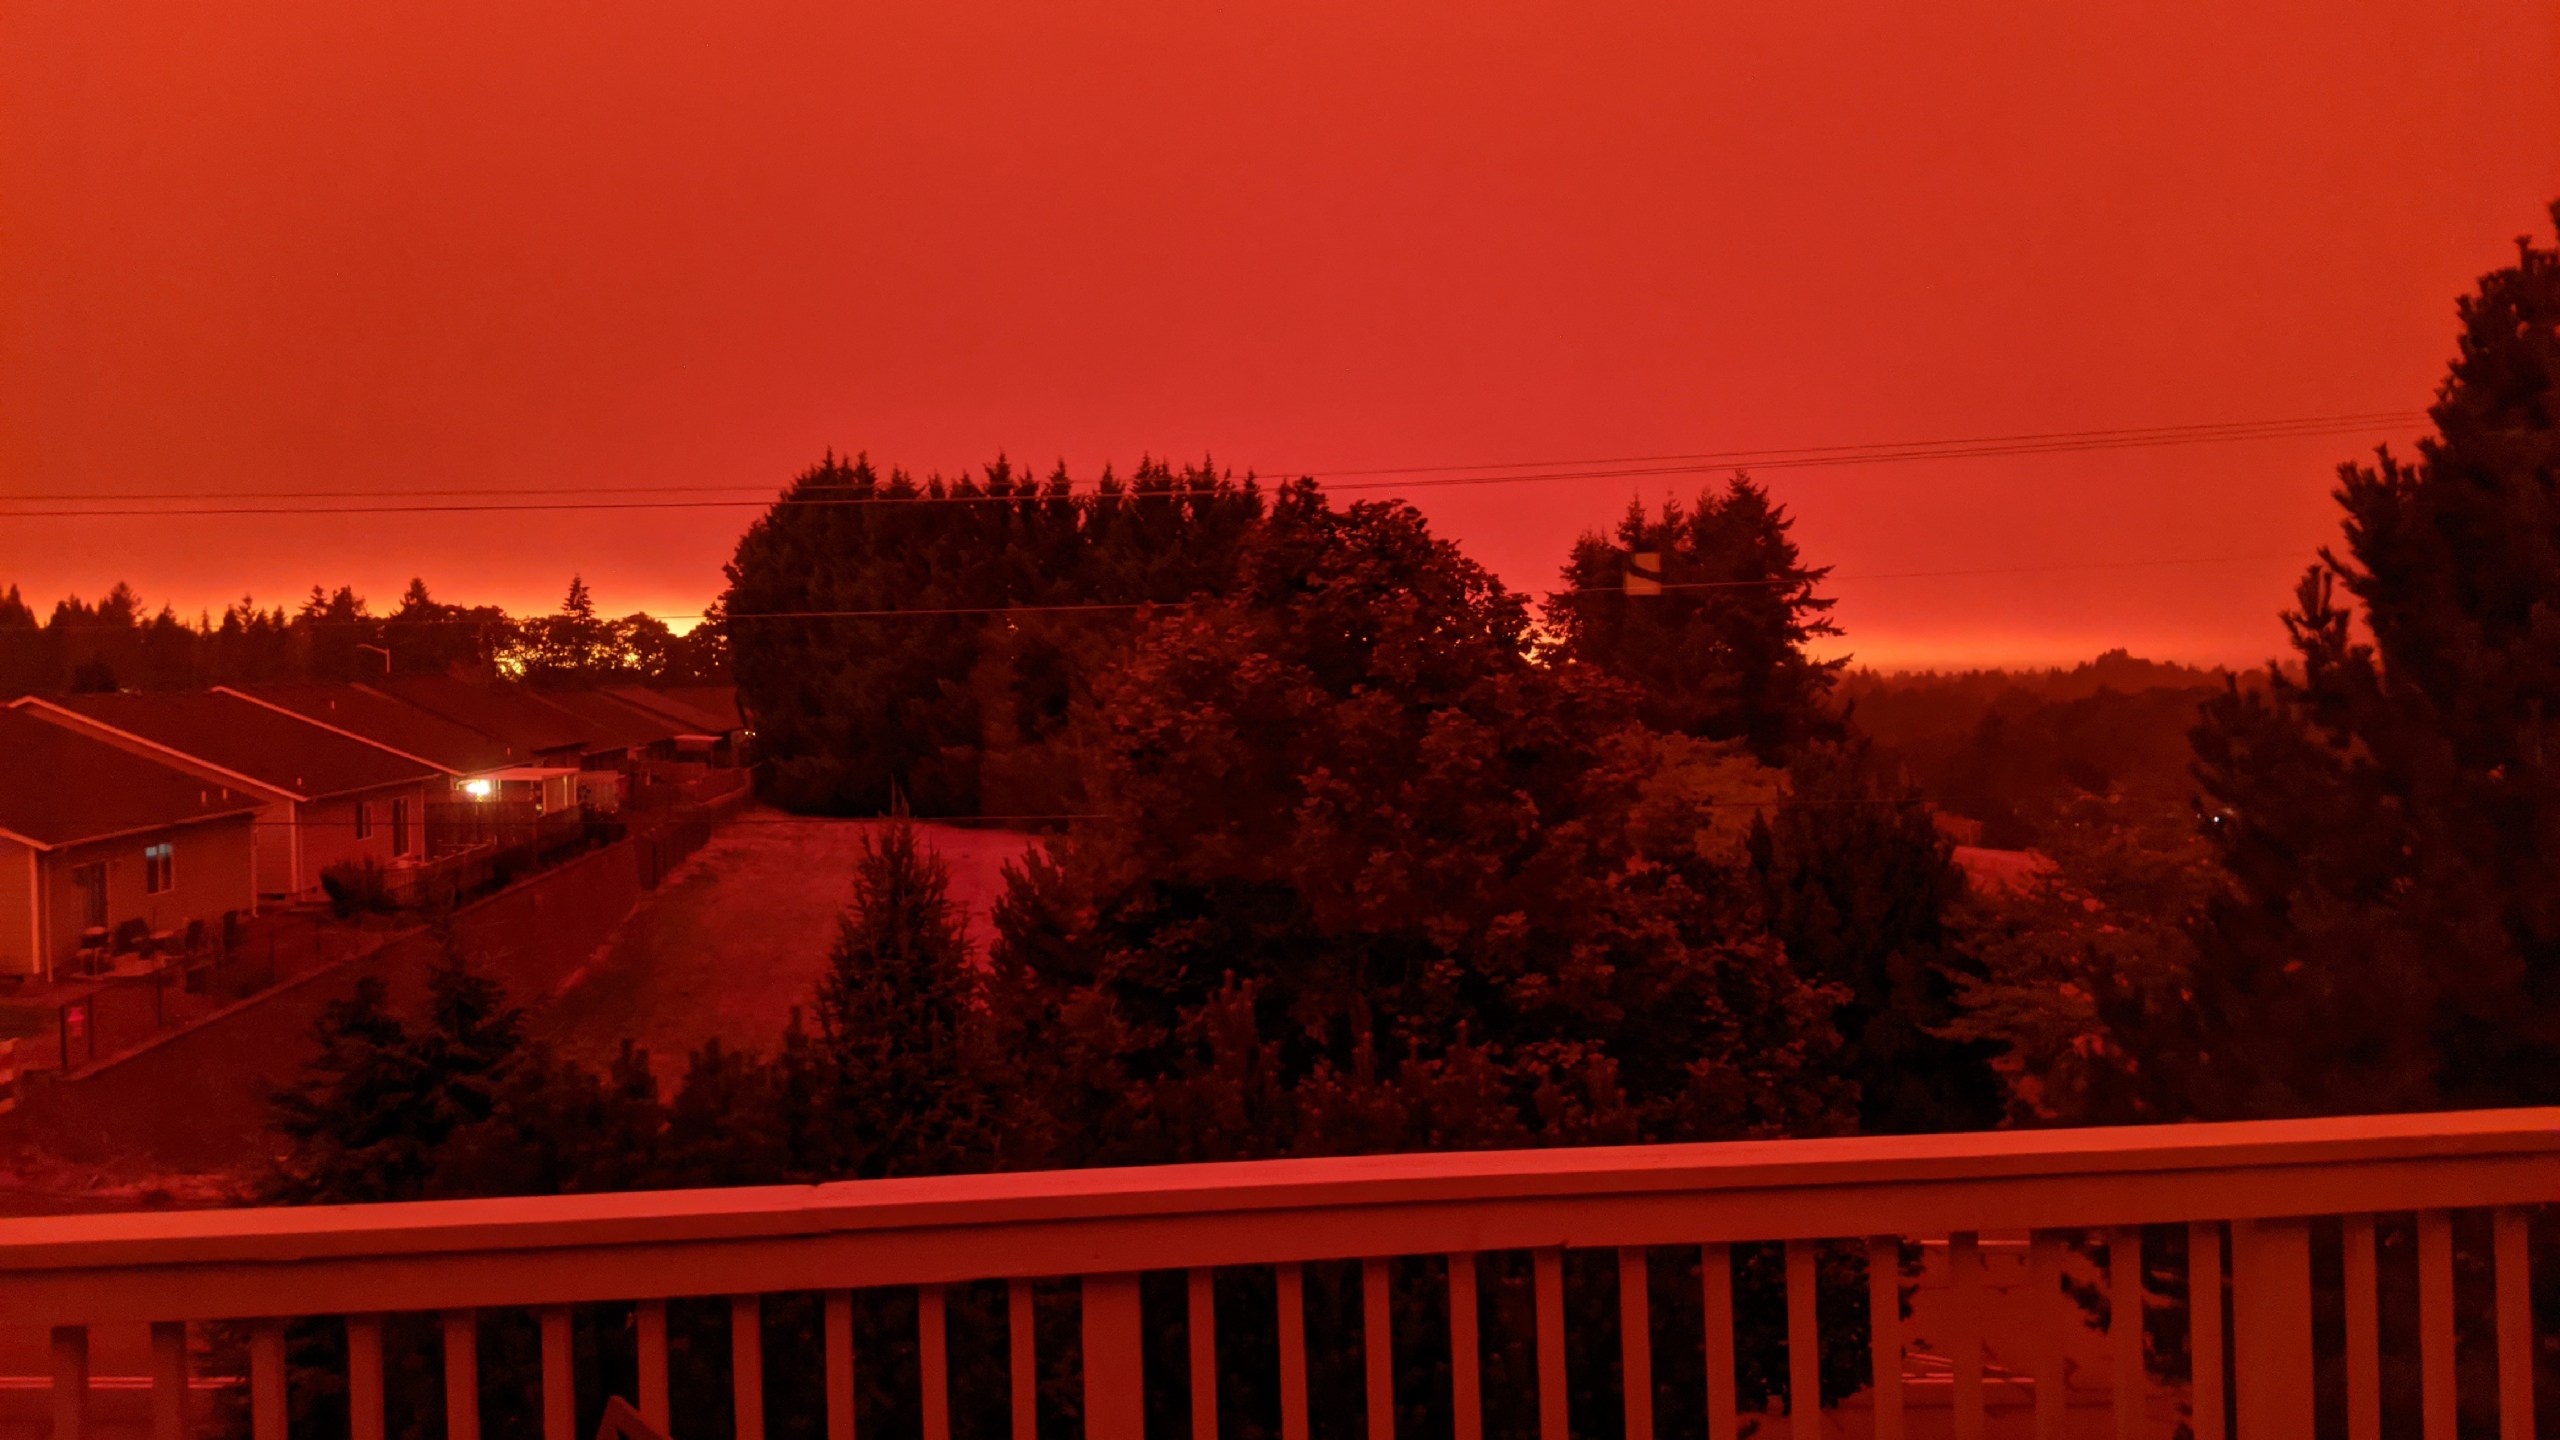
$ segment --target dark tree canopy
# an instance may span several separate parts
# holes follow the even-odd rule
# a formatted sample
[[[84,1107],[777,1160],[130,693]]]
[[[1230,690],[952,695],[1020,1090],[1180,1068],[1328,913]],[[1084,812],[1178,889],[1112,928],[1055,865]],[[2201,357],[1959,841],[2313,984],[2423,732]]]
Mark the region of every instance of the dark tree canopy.
[[[1983,973],[1957,925],[1967,883],[1925,804],[1878,764],[1865,741],[1811,746],[1790,767],[1790,801],[1756,820],[1747,846],[1767,925],[1797,970],[1809,980],[1837,988],[1844,996],[1834,1019],[1843,1040],[1842,1067],[1858,1090],[1858,1128],[1867,1133],[1913,1133],[1991,1128],[2002,1118],[2004,1093],[1992,1066],[1995,1046],[1943,1035],[1958,1017],[1960,992]]]
[[[2459,307],[2459,351],[2430,411],[2434,430],[2411,460],[2388,454],[2340,469],[2345,539],[2304,576],[2286,620],[2302,673],[2217,699],[2194,735],[2214,841],[2231,883],[2201,927],[2194,1109],[2212,1115],[2363,1111],[2560,1101],[2560,787],[2560,288],[2560,254],[2523,241],[2516,264],[2487,275]]]
[[[1237,543],[1262,509],[1259,492],[1203,463],[1178,470],[1150,460],[1125,482],[1107,471],[1095,489],[1074,490],[1063,467],[1040,480],[1000,459],[977,476],[922,481],[831,456],[802,474],[739,541],[724,598],[742,707],[755,719],[769,796],[792,809],[883,814],[897,791],[921,814],[1052,813],[1065,803],[1042,745],[1061,729],[1070,703],[1126,648],[1142,605],[1177,603],[1227,586]],[[1021,606],[1074,608],[992,613]]]
[[[1798,978],[1742,911],[1732,853],[1701,853],[1704,813],[1660,797],[1663,742],[1626,723],[1623,698],[1605,681],[1531,661],[1526,605],[1397,504],[1334,509],[1304,484],[1285,489],[1243,550],[1230,598],[1160,617],[1088,711],[1088,801],[1103,817],[1054,845],[1019,876],[999,911],[999,967],[1023,1032],[1015,1053],[1050,1060],[1060,1159],[1081,1163],[1822,1132],[1841,1124],[1843,1098],[1828,1072],[1827,998]]]
[[[1805,566],[1789,533],[1793,522],[1762,488],[1738,473],[1722,491],[1704,489],[1691,506],[1669,499],[1656,516],[1634,501],[1612,536],[1589,532],[1577,542],[1563,571],[1564,589],[1550,599],[1550,617],[1561,637],[1561,654],[1637,685],[1646,724],[1696,737],[1744,742],[1765,761],[1776,763],[1805,743],[1839,734],[1826,700],[1844,658],[1818,662],[1805,652],[1808,642],[1841,633],[1826,617],[1834,602],[1815,593],[1829,568]],[[1629,574],[1661,586],[1655,593],[1630,593]]]

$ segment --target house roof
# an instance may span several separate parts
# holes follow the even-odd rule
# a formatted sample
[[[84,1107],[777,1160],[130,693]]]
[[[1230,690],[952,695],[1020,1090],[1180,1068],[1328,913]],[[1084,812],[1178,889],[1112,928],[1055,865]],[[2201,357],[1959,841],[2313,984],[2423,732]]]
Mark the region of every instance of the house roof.
[[[204,764],[305,800],[427,780],[439,773],[429,766],[229,693],[74,694],[20,703],[41,718],[45,707],[53,707]]]
[[[397,699],[453,723],[462,725],[507,743],[520,758],[544,752],[584,750],[598,738],[592,726],[541,702],[529,693],[512,685],[480,683],[440,676],[419,676],[363,682],[358,688]]]
[[[614,686],[605,688],[604,693],[624,702],[666,717],[685,727],[681,733],[716,737],[738,728],[734,719],[724,720],[721,716],[661,691],[639,686]]]
[[[262,803],[249,795],[199,778],[15,708],[0,708],[0,750],[11,762],[0,766],[0,831],[45,850],[257,811]]]
[[[661,713],[640,708],[606,694],[591,690],[536,691],[540,701],[562,710],[592,727],[606,744],[627,747],[641,747],[691,732],[683,725]]]
[[[456,775],[491,772],[530,761],[531,754],[514,751],[505,742],[473,728],[449,721],[400,699],[350,685],[300,682],[220,687],[218,692],[235,694],[292,713]]]
[[[744,728],[743,715],[738,703],[736,687],[730,685],[700,685],[673,687],[657,687],[657,693],[724,722],[728,729]]]

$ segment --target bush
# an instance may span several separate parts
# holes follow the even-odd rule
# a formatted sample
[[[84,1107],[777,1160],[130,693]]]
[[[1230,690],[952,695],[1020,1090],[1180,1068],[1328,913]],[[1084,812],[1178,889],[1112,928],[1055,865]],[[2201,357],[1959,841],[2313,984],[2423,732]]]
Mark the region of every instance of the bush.
[[[366,914],[389,914],[397,908],[381,866],[374,860],[343,862],[324,868],[321,882],[335,916],[344,919]]]

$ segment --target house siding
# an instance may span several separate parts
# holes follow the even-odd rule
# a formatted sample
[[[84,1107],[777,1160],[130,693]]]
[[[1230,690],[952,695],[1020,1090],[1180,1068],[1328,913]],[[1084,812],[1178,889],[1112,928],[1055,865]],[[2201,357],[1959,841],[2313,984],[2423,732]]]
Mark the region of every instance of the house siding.
[[[262,808],[255,817],[253,846],[256,890],[260,896],[282,898],[294,894],[294,805],[288,801],[277,801]]]
[[[255,910],[256,870],[254,831],[250,815],[239,815],[66,847],[40,856],[44,950],[33,970],[61,969],[76,955],[85,926],[81,896],[73,877],[79,867],[103,861],[107,866],[107,924],[111,931],[131,919],[141,919],[150,930],[183,930],[191,919],[218,925],[225,912]],[[172,885],[161,894],[146,893],[145,848],[163,842],[173,846]]]
[[[369,861],[386,868],[398,860],[422,858],[425,851],[424,820],[429,789],[425,783],[412,783],[319,800],[297,807],[302,828],[303,873],[306,890],[317,890],[322,874],[331,866]],[[411,842],[406,857],[394,855],[393,802],[407,802]],[[371,834],[359,839],[356,824],[359,803],[371,806]],[[439,781],[437,789],[440,799],[447,788]]]
[[[0,837],[0,975],[24,976],[39,971],[35,913],[39,853],[31,847],[6,837]]]

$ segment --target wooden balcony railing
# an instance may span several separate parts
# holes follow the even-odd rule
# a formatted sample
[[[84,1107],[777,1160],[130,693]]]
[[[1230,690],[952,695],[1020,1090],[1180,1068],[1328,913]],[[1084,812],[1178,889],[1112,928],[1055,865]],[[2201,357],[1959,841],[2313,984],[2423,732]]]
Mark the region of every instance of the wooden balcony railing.
[[[80,1436],[86,1421],[88,1327],[149,1325],[155,1347],[155,1434],[186,1433],[189,1322],[248,1322],[248,1387],[258,1440],[287,1433],[286,1320],[344,1316],[353,1435],[384,1434],[383,1316],[440,1314],[449,1435],[477,1437],[477,1311],[528,1306],[540,1317],[539,1407],[546,1440],[566,1440],[574,1423],[571,1306],[636,1302],[639,1409],[663,1429],[668,1415],[667,1299],[729,1296],[737,1435],[764,1434],[760,1296],[824,1291],[825,1434],[852,1436],[854,1289],[917,1286],[924,1440],[950,1440],[944,1287],[1008,1281],[1014,1436],[1032,1436],[1032,1279],[1080,1280],[1083,1413],[1089,1440],[1142,1440],[1149,1386],[1188,1385],[1194,1440],[1217,1439],[1214,1270],[1250,1266],[1277,1271],[1281,1435],[1305,1440],[1309,1410],[1304,1265],[1349,1260],[1362,1267],[1364,1323],[1341,1343],[1365,1348],[1368,1440],[1393,1440],[1387,1263],[1398,1256],[1455,1256],[1445,1328],[1455,1440],[1479,1440],[1483,1424],[1475,1254],[1531,1253],[1540,1440],[1568,1440],[1565,1251],[1614,1251],[1624,1276],[1642,1278],[1648,1247],[1692,1246],[1704,1259],[1703,1353],[1652,1355],[1645,1284],[1620,1287],[1627,1440],[1652,1440],[1655,1367],[1703,1366],[1713,1440],[1734,1440],[1734,1291],[1728,1246],[1783,1243],[1790,1388],[1799,1405],[1818,1393],[1815,1246],[1848,1241],[1873,1253],[1871,1406],[1877,1440],[1905,1434],[1898,1241],[1949,1236],[1954,1434],[1985,1434],[1979,1235],[2025,1232],[2049,1335],[2068,1324],[2058,1277],[2066,1238],[2106,1236],[2117,1295],[2137,1280],[2133,1226],[2188,1226],[2191,1296],[2229,1299],[2233,1364],[2225,1371],[2222,1303],[2192,1304],[2196,1440],[2223,1440],[2226,1384],[2243,1440],[2308,1440],[2315,1408],[2313,1229],[2344,1236],[2343,1309],[2346,1434],[2379,1440],[2381,1409],[2374,1218],[2415,1216],[2423,1437],[2455,1440],[2454,1211],[2488,1211],[2493,1239],[2495,1402],[2501,1440],[2531,1440],[2535,1338],[2528,1288],[2527,1230],[2532,1208],[2560,1199],[2560,1109],[2218,1125],[1335,1159],[484,1201],[44,1218],[0,1221],[0,1323],[52,1333],[57,1436]],[[1149,1373],[1139,1273],[1188,1270],[1189,1377]],[[2140,1306],[2113,1307],[2117,1435],[2143,1433]],[[2059,1341],[2033,1344],[2034,1434],[2062,1433]]]

